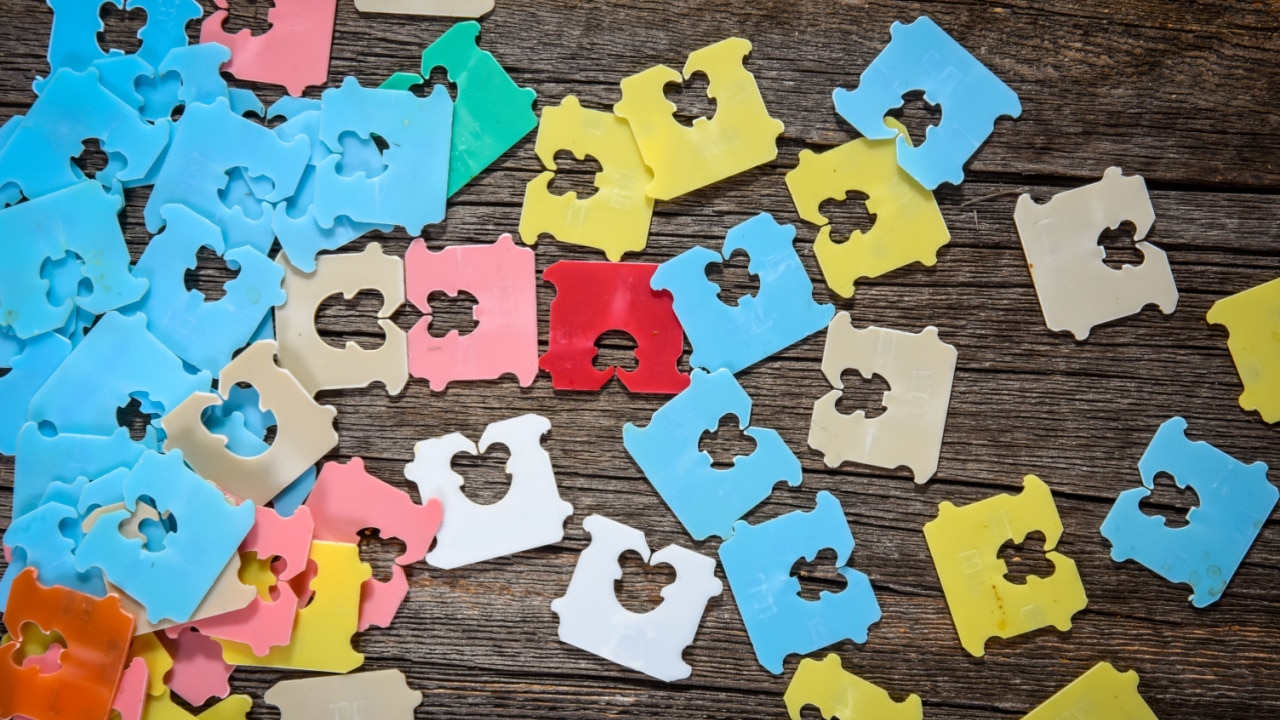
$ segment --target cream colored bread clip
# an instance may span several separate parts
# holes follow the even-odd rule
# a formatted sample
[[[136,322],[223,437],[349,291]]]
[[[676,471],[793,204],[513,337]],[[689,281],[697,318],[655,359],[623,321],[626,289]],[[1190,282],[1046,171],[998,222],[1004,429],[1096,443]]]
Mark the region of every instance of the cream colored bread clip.
[[[364,12],[414,15],[470,18],[478,18],[492,11],[496,0],[355,0],[357,11]]]
[[[323,677],[282,681],[267,690],[263,697],[266,702],[279,708],[281,720],[412,720],[415,710],[422,702],[422,693],[409,689],[404,674],[399,670],[378,671]]]
[[[319,406],[293,375],[275,364],[276,341],[264,340],[252,344],[222,370],[217,385],[222,399],[228,398],[232,387],[246,381],[259,391],[262,409],[272,411],[277,421],[277,435],[271,446],[257,457],[243,457],[226,448],[227,438],[210,432],[200,419],[204,409],[220,402],[219,394],[194,393],[161,420],[166,436],[164,451],[179,449],[193,470],[228,493],[260,505],[267,503],[336,445],[339,438],[332,424],[337,412],[332,406]]]
[[[422,441],[415,446],[415,461],[406,466],[405,477],[417,484],[423,502],[436,497],[444,505],[444,514],[434,547],[426,556],[427,562],[435,567],[450,569],[555,543],[563,539],[564,520],[573,513],[573,507],[559,496],[549,455],[541,445],[541,438],[551,427],[546,417],[529,414],[488,425],[478,446],[460,433]],[[510,489],[501,501],[487,505],[476,504],[463,493],[464,479],[450,468],[453,457],[462,452],[474,455],[485,452],[495,443],[508,447],[511,456],[505,468],[511,479]]]
[[[288,299],[274,311],[280,365],[291,373],[306,390],[313,394],[320,390],[364,387],[377,380],[393,395],[400,393],[408,380],[408,355],[406,333],[389,318],[405,301],[404,261],[400,258],[383,254],[379,243],[371,243],[358,253],[325,255],[317,258],[315,273],[307,274],[292,266],[283,251],[276,260],[285,268],[284,288]],[[376,321],[386,338],[378,349],[366,350],[350,340],[344,349],[334,348],[321,338],[315,324],[317,310],[324,300],[339,293],[348,301],[363,290],[377,290],[384,299]]]
[[[559,640],[668,683],[689,677],[693,670],[682,658],[683,651],[692,643],[708,601],[723,592],[723,584],[715,576],[716,560],[673,544],[651,554],[644,533],[599,515],[593,515],[585,519],[583,527],[591,535],[591,544],[582,552],[565,595],[551,603],[551,608],[559,617]],[[667,564],[676,570],[676,580],[661,591],[662,604],[647,613],[638,614],[624,608],[617,600],[614,584],[623,576],[618,557],[627,550],[635,551],[650,565]]]
[[[829,324],[821,370],[834,389],[815,402],[808,442],[811,447],[824,453],[825,464],[834,468],[847,460],[890,469],[905,465],[912,469],[916,483],[928,482],[937,469],[957,359],[957,349],[939,339],[937,328],[931,326],[916,334],[875,327],[855,329],[847,312],[840,312]],[[862,409],[848,415],[838,412],[836,404],[843,394],[842,372],[852,368],[868,379],[878,374],[891,386],[883,397],[884,413],[869,420]]]
[[[1146,304],[1155,303],[1163,313],[1170,314],[1177,308],[1178,294],[1166,253],[1154,245],[1142,241],[1156,220],[1143,176],[1123,176],[1120,167],[1109,167],[1100,182],[1060,193],[1043,204],[1037,204],[1026,194],[1020,196],[1013,215],[1047,326],[1053,331],[1070,331],[1078,341],[1087,338],[1094,326],[1138,313]],[[1135,246],[1145,258],[1141,265],[1113,269],[1104,264],[1105,250],[1097,242],[1104,229],[1114,229],[1127,221],[1135,224]]]

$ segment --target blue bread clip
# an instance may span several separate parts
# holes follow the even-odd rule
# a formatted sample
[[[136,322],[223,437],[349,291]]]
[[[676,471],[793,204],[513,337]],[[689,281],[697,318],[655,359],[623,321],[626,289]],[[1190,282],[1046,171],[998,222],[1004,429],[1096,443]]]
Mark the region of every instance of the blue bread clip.
[[[109,313],[101,319],[32,398],[28,417],[32,422],[48,422],[56,432],[108,436],[118,430],[116,411],[134,398],[141,400],[142,412],[163,415],[194,393],[210,391],[211,378],[210,372],[189,373],[181,360],[146,329],[146,316]],[[157,418],[150,424],[151,431],[160,431]]]
[[[39,506],[41,499],[63,487],[70,487],[80,478],[98,478],[116,469],[133,467],[146,447],[130,439],[129,431],[121,426],[108,436],[82,435],[66,433],[46,437],[35,423],[28,423],[18,432],[14,474],[13,519],[17,519]]]
[[[865,136],[873,140],[897,138],[897,163],[929,191],[946,182],[959,185],[964,179],[964,165],[991,133],[999,116],[1019,117],[1022,108],[1017,94],[928,17],[922,16],[910,24],[892,23],[891,41],[863,72],[856,90],[835,89],[833,98],[837,112]],[[924,142],[913,147],[907,138],[885,124],[885,113],[903,105],[903,94],[922,89],[927,103],[943,106],[940,122],[926,131]]]
[[[341,87],[324,91],[321,103],[320,137],[333,153],[343,153],[342,135],[350,133],[369,140],[375,134],[388,144],[381,157],[386,168],[374,176],[364,171],[353,171],[352,177],[343,175],[344,154],[329,155],[317,168],[313,213],[322,228],[331,228],[342,215],[356,222],[402,225],[411,234],[419,234],[425,225],[444,220],[447,194],[453,103],[443,86],[436,86],[427,98],[400,91],[361,87],[354,77],[346,77]]]
[[[1134,560],[1171,582],[1189,584],[1193,589],[1192,604],[1203,609],[1220,598],[1280,497],[1280,491],[1267,480],[1268,466],[1260,461],[1247,465],[1203,441],[1189,441],[1185,435],[1187,420],[1175,416],[1161,425],[1138,464],[1144,487],[1122,491],[1101,526],[1101,534],[1112,543],[1111,558],[1116,561]],[[1187,526],[1168,528],[1163,517],[1146,515],[1138,506],[1150,494],[1157,474],[1170,473],[1180,488],[1192,487],[1201,502],[1187,513]]]
[[[54,333],[46,333],[26,342],[24,350],[9,362],[12,370],[0,379],[0,454],[14,455],[19,444],[20,431],[27,418],[28,409],[34,396],[72,352],[72,345],[68,340]],[[19,515],[19,503],[15,486],[14,517]]]
[[[53,74],[64,67],[78,72],[95,67],[107,74],[106,68],[126,60],[141,66],[154,68],[170,50],[187,45],[186,25],[202,16],[202,8],[197,0],[128,0],[128,4],[123,0],[45,0],[54,12],[48,51],[48,60]],[[101,8],[108,4],[123,9],[143,8],[146,12],[147,22],[137,35],[142,42],[136,54],[126,55],[119,49],[103,50],[98,41],[98,34],[105,28],[100,16]],[[38,93],[43,92],[48,82],[47,78],[37,79],[34,87]]]
[[[742,520],[735,524],[733,536],[722,544],[718,553],[759,662],[774,675],[782,672],[787,653],[805,654],[848,638],[859,643],[866,642],[869,627],[881,618],[881,611],[867,575],[846,566],[855,543],[839,501],[826,490],[817,494],[817,505],[814,511],[795,511],[754,526]],[[812,561],[820,550],[834,549],[839,572],[848,583],[840,593],[822,592],[816,602],[799,597],[800,582],[789,573],[800,558]]]
[[[85,535],[74,552],[77,571],[100,568],[108,580],[144,606],[149,623],[156,623],[166,619],[182,623],[190,618],[221,573],[252,526],[255,515],[252,501],[233,506],[218,488],[186,468],[180,451],[163,454],[147,451],[124,480],[123,492],[126,508],[103,513]],[[164,537],[161,549],[152,550],[158,543],[122,536],[119,527],[146,497],[162,518],[171,515],[177,529]]]
[[[233,352],[246,344],[273,306],[283,303],[286,296],[282,288],[284,269],[253,247],[241,247],[227,250],[221,232],[217,226],[182,205],[162,208],[166,231],[152,239],[135,267],[134,274],[150,282],[150,290],[141,302],[131,307],[145,314],[149,331],[181,358],[197,368],[216,374],[231,360]],[[185,271],[196,267],[196,252],[203,246],[224,257],[227,267],[240,270],[238,276],[226,283],[224,297],[209,303],[200,292],[187,290],[184,280]]]
[[[62,327],[77,306],[95,314],[100,314],[136,301],[147,291],[147,283],[132,276],[129,271],[130,258],[117,216],[122,200],[109,194],[96,181],[84,181],[65,189],[0,211],[0,264],[0,325],[10,326],[18,337],[24,339]],[[81,274],[92,284],[92,291],[53,305],[48,298],[49,282],[40,275],[46,260],[57,260],[72,252],[79,257]]]
[[[729,371],[721,369],[711,374],[696,369],[691,375],[691,385],[657,411],[646,429],[628,423],[623,428],[624,446],[693,538],[700,541],[712,535],[728,538],[733,529],[733,524],[766,498],[779,480],[798,487],[802,479],[800,462],[775,430],[747,426],[750,418],[751,400]],[[732,468],[714,469],[710,455],[698,449],[703,432],[716,431],[721,417],[735,415],[741,429],[757,443],[751,455],[736,458]]]
[[[730,229],[720,253],[697,246],[660,265],[652,277],[652,289],[670,291],[674,299],[674,309],[693,347],[690,365],[711,370],[724,368],[736,373],[826,327],[834,315],[834,306],[814,302],[812,282],[792,244],[795,237],[794,226],[778,224],[770,214],[762,213]],[[749,271],[759,279],[760,287],[757,295],[741,297],[736,307],[729,307],[718,299],[720,288],[706,277],[706,265],[721,262],[739,249],[750,255]]]

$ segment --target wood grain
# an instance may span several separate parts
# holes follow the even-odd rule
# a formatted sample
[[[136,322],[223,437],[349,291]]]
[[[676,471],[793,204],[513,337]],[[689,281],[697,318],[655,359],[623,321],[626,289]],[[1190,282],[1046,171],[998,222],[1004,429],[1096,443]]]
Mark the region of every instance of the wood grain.
[[[803,462],[803,486],[779,489],[748,517],[753,523],[811,505],[818,489],[840,497],[858,542],[852,563],[870,576],[885,613],[866,645],[837,644],[846,666],[898,696],[919,693],[930,718],[1019,717],[1101,659],[1140,672],[1142,692],[1161,719],[1280,717],[1280,582],[1280,527],[1271,519],[1221,601],[1205,611],[1190,607],[1187,588],[1172,586],[1134,563],[1113,564],[1098,529],[1116,493],[1137,483],[1136,463],[1159,423],[1175,414],[1188,417],[1191,433],[1244,460],[1280,464],[1276,429],[1236,406],[1240,387],[1220,328],[1206,325],[1203,315],[1216,299],[1280,276],[1274,228],[1280,226],[1276,52],[1280,49],[1280,6],[1273,2],[965,2],[652,0],[499,2],[481,38],[521,83],[539,89],[539,109],[572,92],[597,109],[616,102],[620,78],[659,62],[679,67],[689,51],[734,34],[754,41],[750,67],[772,112],[787,124],[776,162],[657,207],[648,250],[628,258],[658,263],[697,243],[717,247],[729,227],[763,210],[798,227],[800,252],[816,283],[815,297],[852,313],[856,323],[915,331],[934,324],[960,354],[938,477],[921,488],[905,472],[847,465],[829,470],[805,443],[812,404],[828,387],[819,369],[823,337],[816,335],[740,374],[754,401],[753,424],[776,428]],[[614,381],[599,394],[556,392],[545,374],[529,389],[513,382],[459,383],[438,394],[416,379],[396,398],[379,387],[321,394],[337,408],[341,442],[328,459],[364,456],[372,472],[401,487],[415,441],[457,430],[477,438],[488,422],[527,412],[544,413],[554,426],[546,440],[563,496],[576,507],[563,543],[451,572],[413,566],[411,595],[392,628],[363,633],[356,641],[370,669],[400,667],[426,696],[418,717],[781,717],[781,696],[797,658],[776,678],[758,666],[728,590],[711,602],[697,641],[685,655],[696,671],[688,681],[664,685],[558,642],[550,601],[562,594],[586,539],[580,522],[596,512],[645,530],[653,547],[677,543],[714,554],[718,543],[693,543],[621,447],[622,424],[645,424],[664,398],[629,395]],[[822,285],[810,246],[816,230],[798,220],[782,179],[803,147],[831,147],[855,137],[830,106],[834,86],[854,87],[858,74],[888,40],[890,22],[931,15],[1020,94],[1025,112],[1018,121],[1004,120],[968,167],[966,183],[936,193],[953,236],[934,268],[914,266],[859,284],[854,300],[839,300]],[[1016,488],[1029,472],[1052,486],[1066,528],[1060,549],[1078,562],[1091,601],[1067,634],[1048,629],[989,645],[986,658],[972,659],[960,648],[920,530],[943,499],[963,504]],[[1147,176],[1158,221],[1148,239],[1168,251],[1182,298],[1168,317],[1154,309],[1096,329],[1085,343],[1045,329],[1011,217],[1017,193],[1039,199],[1098,178],[1112,163]],[[330,84],[351,73],[367,84],[417,66],[420,49],[450,25],[446,20],[360,14],[341,0]],[[445,223],[426,232],[430,246],[491,241],[517,227],[524,185],[540,170],[530,135],[452,200]],[[32,100],[30,81],[48,70],[43,55],[52,14],[39,2],[12,7],[0,35],[0,118],[22,112]],[[379,331],[368,320],[373,297],[326,306],[320,321],[326,336],[376,343]],[[503,494],[502,455],[487,455],[463,468],[475,496],[494,501]],[[146,244],[141,191],[131,191],[124,221],[134,258]],[[233,675],[233,688],[258,696],[285,674],[246,668]],[[629,571],[621,589],[625,602],[654,606],[659,585]],[[587,250],[546,240],[537,245],[539,271],[562,258],[597,259]],[[201,266],[196,285],[209,290],[230,278],[224,267]],[[404,252],[410,238],[399,232],[369,236],[391,251]],[[370,542],[366,558],[385,569],[394,548]],[[465,321],[466,307],[448,305],[436,314],[445,326]],[[805,588],[835,588],[830,572],[804,573]],[[539,284],[543,346],[553,286]],[[0,487],[12,487],[12,458],[0,459]],[[609,342],[601,354],[626,360],[626,343]],[[909,126],[927,117],[918,103],[905,111]],[[409,327],[418,314],[406,305],[396,321]],[[836,207],[837,223],[854,222],[857,212]],[[258,699],[252,718],[278,716]],[[731,292],[750,292],[750,282],[725,282]],[[0,491],[0,511],[7,515],[12,496]],[[281,90],[258,87],[269,101]]]

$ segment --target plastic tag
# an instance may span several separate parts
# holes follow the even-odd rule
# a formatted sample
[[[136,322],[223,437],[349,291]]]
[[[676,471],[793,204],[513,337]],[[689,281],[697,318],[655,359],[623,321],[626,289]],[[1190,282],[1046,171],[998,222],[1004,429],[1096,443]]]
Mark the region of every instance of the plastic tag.
[[[1018,117],[1022,110],[1018,95],[926,15],[909,24],[894,22],[890,29],[892,40],[863,72],[856,90],[835,89],[833,98],[837,112],[866,138],[877,140],[896,138],[898,163],[929,191],[944,182],[959,185],[964,179],[964,165],[993,131],[996,119],[1002,116]],[[937,126],[927,129],[923,143],[915,147],[884,120],[886,112],[902,106],[904,93],[923,89],[925,102],[942,107],[942,117]]]
[[[1244,386],[1239,402],[1241,408],[1247,411],[1256,410],[1268,424],[1280,422],[1280,338],[1274,331],[1280,324],[1280,278],[1215,302],[1206,317],[1208,323],[1225,325],[1229,332],[1228,345],[1236,368]]]
[[[537,155],[547,170],[529,182],[523,201],[519,232],[524,243],[533,246],[544,232],[562,242],[600,249],[610,261],[619,261],[625,253],[642,251],[647,245],[654,203],[645,190],[654,177],[646,165],[627,121],[612,113],[583,108],[575,96],[569,95],[559,105],[543,108],[536,144]],[[550,192],[549,185],[556,175],[556,153],[568,149],[578,161],[593,157],[602,168],[593,181],[597,192],[582,200],[573,191],[558,196]]]
[[[769,213],[762,213],[730,229],[720,252],[697,246],[662,264],[653,275],[652,286],[655,290],[669,290],[674,298],[674,309],[694,348],[689,363],[694,367],[714,370],[725,368],[736,373],[822,329],[830,322],[835,311],[833,305],[814,302],[812,282],[794,247],[795,231],[794,226],[778,224]],[[720,287],[706,277],[706,266],[726,260],[736,250],[744,250],[750,257],[749,270],[760,282],[759,293],[741,298],[732,308],[719,300]]]
[[[949,242],[950,235],[934,196],[897,165],[896,141],[861,138],[822,153],[800,150],[797,167],[786,174],[786,181],[800,218],[820,226],[814,245],[814,252],[828,286],[841,297],[853,297],[855,282],[861,278],[873,278],[915,262],[928,266],[936,265],[938,250]],[[847,238],[832,239],[830,221],[821,214],[821,204],[830,199],[844,200],[850,191],[868,195],[864,206],[874,221],[869,231],[853,230]],[[906,130],[895,120],[886,117],[885,124],[906,136]]]
[[[480,17],[492,11],[496,0],[357,0],[356,7],[360,12],[388,13],[454,17]]]
[[[488,424],[478,446],[459,432],[415,444],[415,460],[405,467],[405,477],[417,484],[420,497],[439,500],[445,511],[434,548],[426,557],[427,562],[436,567],[451,569],[548,545],[563,540],[563,521],[573,513],[572,505],[560,499],[549,455],[541,445],[541,438],[552,427],[545,417],[530,414]],[[510,458],[505,469],[512,481],[506,495],[496,503],[485,505],[474,504],[463,492],[464,478],[451,469],[452,458],[459,453],[480,454],[496,443],[508,447]]]
[[[753,75],[745,69],[744,62],[753,45],[743,38],[732,37],[690,53],[682,74],[665,65],[655,66],[621,81],[622,100],[614,106],[615,113],[629,122],[645,162],[653,171],[654,178],[647,188],[647,195],[658,200],[669,200],[774,160],[777,156],[776,139],[784,130],[783,123],[769,116]],[[708,79],[707,95],[718,102],[712,119],[698,118],[691,127],[680,124],[672,114],[678,109],[664,97],[666,85],[688,79],[698,72],[704,72]]]
[[[832,653],[820,661],[809,658],[802,658],[783,698],[791,720],[801,720],[804,706],[816,706],[824,718],[830,720],[923,720],[922,700],[913,693],[901,702],[894,702],[887,691],[844,670],[839,656]]]
[[[1048,486],[1033,474],[1024,477],[1024,490],[1018,495],[1000,494],[960,508],[946,501],[940,504],[938,517],[924,525],[924,533],[963,648],[973,656],[984,656],[986,639],[993,637],[1009,638],[1051,625],[1064,632],[1070,629],[1072,616],[1086,607],[1088,601],[1075,562],[1054,550],[1064,530]],[[1047,578],[1029,576],[1024,584],[1013,584],[1004,578],[1008,570],[998,551],[1008,542],[1022,543],[1030,531],[1044,534],[1045,557],[1054,565],[1054,572]]]
[[[379,671],[336,676],[282,681],[267,690],[263,697],[266,702],[279,708],[282,720],[315,720],[319,718],[333,718],[337,720],[367,718],[381,720],[412,720],[415,710],[422,702],[422,693],[409,688],[401,670],[383,670]]]
[[[629,392],[675,394],[689,385],[689,376],[679,371],[678,364],[684,349],[684,333],[673,309],[670,292],[653,290],[650,286],[657,264],[560,261],[544,270],[543,279],[556,285],[557,294],[550,307],[548,351],[540,358],[539,366],[551,374],[553,387],[559,390],[599,391],[615,373]],[[597,354],[596,340],[608,330],[620,330],[628,333],[635,341],[636,370],[628,371],[612,367],[597,371],[592,364]]]
[[[408,370],[414,377],[427,378],[433,391],[444,391],[450,381],[496,379],[507,373],[514,374],[521,386],[529,387],[538,375],[538,324],[535,256],[532,250],[515,246],[510,234],[504,234],[492,245],[451,246],[433,254],[422,239],[414,240],[404,257],[405,279],[410,300],[424,315],[408,333]],[[430,335],[432,312],[428,298],[434,291],[442,291],[455,298],[461,290],[469,293],[478,300],[472,314],[478,326],[463,338],[454,330],[441,337]]]
[[[1138,464],[1143,486],[1122,491],[1101,526],[1101,532],[1112,544],[1111,558],[1118,562],[1132,559],[1173,583],[1187,583],[1193,588],[1192,605],[1205,608],[1219,599],[1280,498],[1280,491],[1267,480],[1268,466],[1261,461],[1246,465],[1204,441],[1190,441],[1186,437],[1187,420],[1176,416],[1161,425]],[[1168,527],[1163,516],[1151,516],[1140,509],[1140,502],[1151,494],[1157,474],[1171,474],[1179,488],[1193,488],[1200,502],[1186,514],[1187,525],[1176,528]]]
[[[1106,662],[1100,662],[1025,716],[1022,720],[1061,720],[1065,718],[1084,720],[1158,720],[1138,691],[1139,675],[1132,670],[1122,673]]]
[[[234,668],[223,661],[221,654],[221,646],[214,640],[200,633],[193,628],[187,627],[175,632],[169,631],[170,640],[166,643],[172,654],[173,666],[166,683],[171,690],[193,706],[199,706],[214,698],[226,698],[230,693],[229,678]]]
[[[683,652],[693,641],[708,601],[723,592],[723,585],[715,576],[715,560],[673,544],[651,554],[643,532],[598,515],[584,519],[583,525],[592,542],[581,554],[565,595],[553,601],[550,608],[559,616],[559,637],[561,641],[666,682],[671,682],[689,677],[693,670],[682,658]],[[627,550],[637,552],[647,564],[668,564],[676,571],[676,580],[661,591],[662,604],[645,614],[634,613],[622,607],[615,594],[615,583],[623,576],[618,558]]]
[[[866,574],[847,566],[855,542],[839,501],[828,491],[820,491],[814,510],[792,512],[757,525],[737,521],[733,535],[720,546],[719,556],[759,662],[772,674],[781,674],[786,656],[791,653],[806,654],[845,639],[864,644],[870,627],[881,619],[881,610]],[[846,587],[838,593],[823,591],[815,602],[800,597],[800,583],[790,572],[800,557],[812,562],[822,549],[834,549],[839,573],[846,579]]]
[[[240,79],[283,85],[290,95],[300,96],[306,88],[327,82],[334,29],[337,0],[282,0],[270,6],[266,17],[271,28],[259,36],[244,28],[233,34],[226,32],[223,25],[228,16],[228,0],[215,0],[216,10],[201,23],[200,43],[219,43],[228,47],[233,54],[223,70]]]
[[[111,63],[130,58],[155,68],[171,50],[188,45],[185,24],[201,16],[202,10],[197,0],[129,0],[127,4],[123,0],[53,0],[48,4],[53,10],[53,22],[50,34],[48,57],[52,73],[64,68],[82,72],[93,65],[100,69]],[[121,8],[146,10],[147,23],[137,34],[142,43],[134,56],[124,56],[119,49],[102,50],[97,35],[105,29],[100,16],[101,8],[108,4]],[[46,79],[38,79],[34,86],[37,92],[44,92]]]
[[[700,541],[714,534],[725,539],[731,535],[734,523],[767,497],[779,481],[797,487],[802,481],[801,464],[775,430],[748,426],[752,401],[727,369],[710,374],[696,369],[691,376],[691,385],[656,412],[645,429],[628,422],[623,429],[624,446],[693,538]],[[736,457],[729,469],[714,469],[710,455],[698,449],[703,433],[717,431],[720,419],[728,415],[737,416],[739,428],[756,442],[752,455]]]
[[[917,484],[929,481],[937,469],[957,359],[957,349],[939,339],[937,328],[930,326],[915,334],[882,328],[854,329],[849,313],[840,312],[829,325],[821,370],[834,389],[815,402],[808,444],[823,453],[826,466],[835,468],[847,460],[890,469],[905,465],[911,468]],[[847,369],[856,369],[865,380],[880,374],[891,386],[883,397],[884,413],[869,420],[862,409],[846,416],[835,407],[843,394],[842,373]]]
[[[141,720],[145,701],[147,697],[147,688],[149,676],[147,664],[141,659],[136,658],[131,660],[123,673],[112,703],[111,712],[119,715],[119,720]]]
[[[283,252],[276,260],[284,269],[287,300],[274,311],[280,363],[311,394],[327,389],[364,387],[376,380],[382,383],[390,395],[399,394],[407,381],[409,372],[406,334],[390,318],[405,301],[404,263],[400,258],[383,254],[380,243],[370,243],[359,253],[327,255],[317,259],[315,273],[305,274],[293,266]],[[376,323],[385,335],[385,342],[377,349],[367,350],[350,340],[342,350],[333,347],[321,338],[316,327],[316,313],[325,299],[339,293],[347,300],[354,298],[361,290],[377,290],[384,298]]]
[[[289,372],[280,368],[275,362],[276,346],[275,341],[260,341],[251,345],[222,370],[218,384],[219,394],[202,392],[192,395],[161,421],[168,436],[164,446],[166,451],[181,450],[190,466],[199,474],[235,496],[261,504],[269,501],[337,444],[339,438],[332,425],[337,412],[332,406],[319,406]],[[263,409],[270,409],[277,418],[277,436],[268,450],[254,457],[241,457],[226,447],[226,438],[212,434],[201,422],[202,411],[228,398],[231,387],[245,381],[259,390]]]

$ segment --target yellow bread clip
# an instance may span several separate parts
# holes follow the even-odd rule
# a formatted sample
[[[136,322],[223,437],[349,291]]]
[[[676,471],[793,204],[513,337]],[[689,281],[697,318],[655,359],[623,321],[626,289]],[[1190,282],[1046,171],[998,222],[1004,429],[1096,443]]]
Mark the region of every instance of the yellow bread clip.
[[[372,567],[360,561],[357,545],[320,541],[312,541],[308,560],[315,563],[316,572],[310,586],[315,595],[311,603],[297,612],[290,644],[273,648],[265,657],[256,656],[248,645],[220,639],[224,662],[233,665],[259,666],[342,673],[350,671],[362,665],[365,657],[351,648],[351,639],[356,632],[360,607],[361,584],[372,576]]]
[[[252,697],[245,695],[231,695],[198,715],[195,715],[173,702],[170,691],[166,688],[164,692],[158,696],[150,695],[146,698],[142,716],[143,720],[244,720],[252,706]]]
[[[900,703],[892,700],[887,691],[844,670],[838,655],[831,653],[821,661],[808,658],[801,660],[784,696],[791,720],[801,720],[801,711],[807,705],[816,706],[824,718],[831,720],[919,720],[923,718],[922,700],[914,693]]]
[[[622,98],[614,107],[614,113],[628,120],[646,164],[653,170],[654,178],[647,189],[648,196],[661,200],[671,199],[771,161],[777,157],[776,139],[784,129],[782,122],[769,116],[753,75],[745,69],[744,60],[751,50],[751,42],[742,38],[732,37],[691,53],[682,74],[665,65],[655,66],[621,81]],[[665,98],[664,87],[690,78],[698,71],[705,73],[708,79],[707,95],[718,103],[712,119],[697,118],[690,127],[682,126],[673,115],[677,108]]]
[[[645,192],[654,175],[645,164],[627,121],[611,113],[583,108],[577,98],[571,95],[564,98],[559,106],[543,108],[535,149],[544,166],[551,169],[534,178],[527,186],[519,228],[521,239],[527,245],[536,244],[540,233],[548,233],[559,241],[603,250],[610,261],[619,261],[624,253],[641,251],[647,244],[654,202]],[[598,192],[585,199],[579,199],[574,191],[558,196],[549,192],[549,184],[555,176],[555,154],[567,149],[580,161],[591,155],[599,162],[601,170],[593,179]]]
[[[924,525],[924,533],[962,646],[973,656],[983,656],[986,639],[994,636],[1008,638],[1051,625],[1064,632],[1071,627],[1071,617],[1087,605],[1087,598],[1074,560],[1054,551],[1064,529],[1047,484],[1032,474],[1024,478],[1024,491],[1017,496],[1002,494],[959,508],[947,501],[940,504],[938,517]],[[1024,584],[1013,584],[1004,578],[1009,569],[997,554],[1006,542],[1020,543],[1034,530],[1044,534],[1045,557],[1053,563],[1055,570],[1048,578],[1029,576]]]
[[[148,673],[147,694],[152,697],[167,696],[168,689],[165,683],[165,678],[173,666],[173,660],[169,653],[160,642],[156,633],[135,636],[130,649],[130,661],[135,658],[141,658],[147,667]]]
[[[1139,677],[1133,670],[1121,673],[1108,663],[1102,661],[1025,716],[1023,720],[1157,720],[1156,716],[1137,691]]]
[[[841,297],[852,297],[856,279],[876,277],[914,262],[930,266],[936,264],[938,250],[949,242],[950,235],[933,194],[918,183],[897,164],[896,137],[885,140],[858,139],[822,153],[801,150],[797,167],[786,174],[786,181],[798,214],[805,220],[821,226],[814,244],[814,251],[828,286]],[[851,190],[867,194],[866,209],[876,219],[868,232],[854,230],[846,240],[832,241],[830,221],[820,211],[820,204],[831,199],[843,200]],[[894,119],[886,117],[885,124],[907,137],[906,129]]]
[[[1245,411],[1257,410],[1267,424],[1280,421],[1280,278],[1219,300],[1212,306],[1206,317],[1207,322],[1226,326],[1229,333],[1228,346],[1244,388],[1238,402]]]

